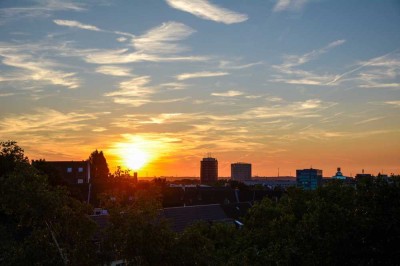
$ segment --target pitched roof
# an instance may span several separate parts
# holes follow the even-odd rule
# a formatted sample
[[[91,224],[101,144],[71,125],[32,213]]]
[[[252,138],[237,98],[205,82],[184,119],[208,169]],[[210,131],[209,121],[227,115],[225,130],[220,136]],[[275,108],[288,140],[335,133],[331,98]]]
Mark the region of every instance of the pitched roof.
[[[183,207],[179,207],[165,208],[162,211],[162,215],[166,218],[171,222],[171,229],[177,232],[181,232],[188,226],[198,221],[215,222],[233,222],[233,220],[228,217],[223,210],[220,204],[211,204],[207,205],[199,205]]]

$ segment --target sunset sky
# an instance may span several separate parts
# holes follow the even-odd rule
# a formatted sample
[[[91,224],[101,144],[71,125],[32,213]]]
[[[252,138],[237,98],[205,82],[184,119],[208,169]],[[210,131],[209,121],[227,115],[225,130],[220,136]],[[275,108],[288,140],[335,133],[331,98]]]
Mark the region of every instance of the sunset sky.
[[[203,0],[98,0],[78,1],[56,0],[0,0],[0,140],[16,140],[30,159],[63,160],[85,160],[95,148],[103,151],[113,171],[117,165],[126,167],[142,160],[145,166],[138,170],[140,176],[199,176],[200,159],[209,153],[218,159],[220,176],[230,176],[230,163],[241,161],[253,164],[253,175],[267,176],[284,175],[295,175],[295,170],[312,167],[322,169],[325,176],[332,176],[340,165],[344,175],[354,175],[362,170],[374,174],[379,172],[400,174],[400,2],[396,0],[267,0],[263,1]]]

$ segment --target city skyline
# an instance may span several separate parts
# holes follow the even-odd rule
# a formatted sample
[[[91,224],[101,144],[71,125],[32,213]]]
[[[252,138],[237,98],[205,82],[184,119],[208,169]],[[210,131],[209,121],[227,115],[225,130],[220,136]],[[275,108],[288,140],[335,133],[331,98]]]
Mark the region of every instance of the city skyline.
[[[324,176],[333,176],[340,165],[347,175],[360,173],[362,169],[369,173],[400,174],[400,30],[400,3],[396,1],[318,1],[300,0],[254,1],[199,0],[195,1],[172,0],[160,1],[64,1],[52,0],[18,1],[5,0],[0,3],[0,140],[16,140],[30,159],[63,160],[85,160],[94,149],[103,150],[112,171],[118,166],[137,169],[139,176],[199,176],[200,159],[210,152],[219,162],[219,176],[230,176],[230,163],[244,161],[252,164],[254,176],[276,176],[278,167],[281,175],[294,175],[296,169],[313,167],[324,170]]]

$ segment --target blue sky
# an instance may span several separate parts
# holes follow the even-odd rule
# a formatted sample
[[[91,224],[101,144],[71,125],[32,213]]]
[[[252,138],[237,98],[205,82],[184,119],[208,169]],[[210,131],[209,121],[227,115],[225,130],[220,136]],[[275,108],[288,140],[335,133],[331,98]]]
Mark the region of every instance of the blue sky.
[[[14,1],[2,0],[0,6],[0,138],[17,140],[31,158],[78,160],[87,158],[93,149],[102,149],[113,166],[126,163],[125,150],[143,150],[150,156],[144,171],[150,175],[198,175],[199,160],[209,151],[220,160],[220,175],[229,176],[230,162],[241,161],[253,163],[253,174],[274,175],[278,166],[283,174],[293,174],[295,169],[313,166],[324,169],[327,176],[334,173],[336,166],[342,166],[344,173],[350,176],[363,168],[372,171],[399,172],[400,146],[400,3],[396,1],[322,1],[300,0],[256,1],[185,1],[181,0],[149,1],[63,1],[54,0]]]

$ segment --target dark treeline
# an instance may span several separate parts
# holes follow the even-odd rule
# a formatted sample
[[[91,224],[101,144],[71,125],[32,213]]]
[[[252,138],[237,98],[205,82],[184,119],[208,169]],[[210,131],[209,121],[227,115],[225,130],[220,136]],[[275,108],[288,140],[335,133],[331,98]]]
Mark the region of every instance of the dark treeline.
[[[116,176],[110,177],[104,161],[93,156],[104,157],[98,150],[91,158],[99,161],[102,166],[91,170],[99,172],[92,175],[104,177],[92,180],[100,183],[96,203],[109,211],[108,224],[102,229],[89,217],[93,210],[93,206],[76,199],[65,185],[58,183],[52,171],[38,165],[31,165],[20,147],[15,142],[9,141],[0,144],[0,265],[103,265],[118,259],[125,259],[129,265],[397,265],[400,260],[400,178],[394,176],[387,180],[379,178],[363,180],[354,187],[338,182],[333,182],[315,191],[303,191],[295,188],[287,190],[279,200],[265,199],[253,205],[244,220],[244,225],[240,230],[233,225],[220,223],[198,223],[177,234],[170,230],[168,222],[160,218],[158,211],[161,207],[160,180],[147,184],[139,189],[133,186],[126,190],[111,186],[113,191],[107,191],[107,183],[116,182]],[[135,191],[133,198],[127,199],[130,189]]]

